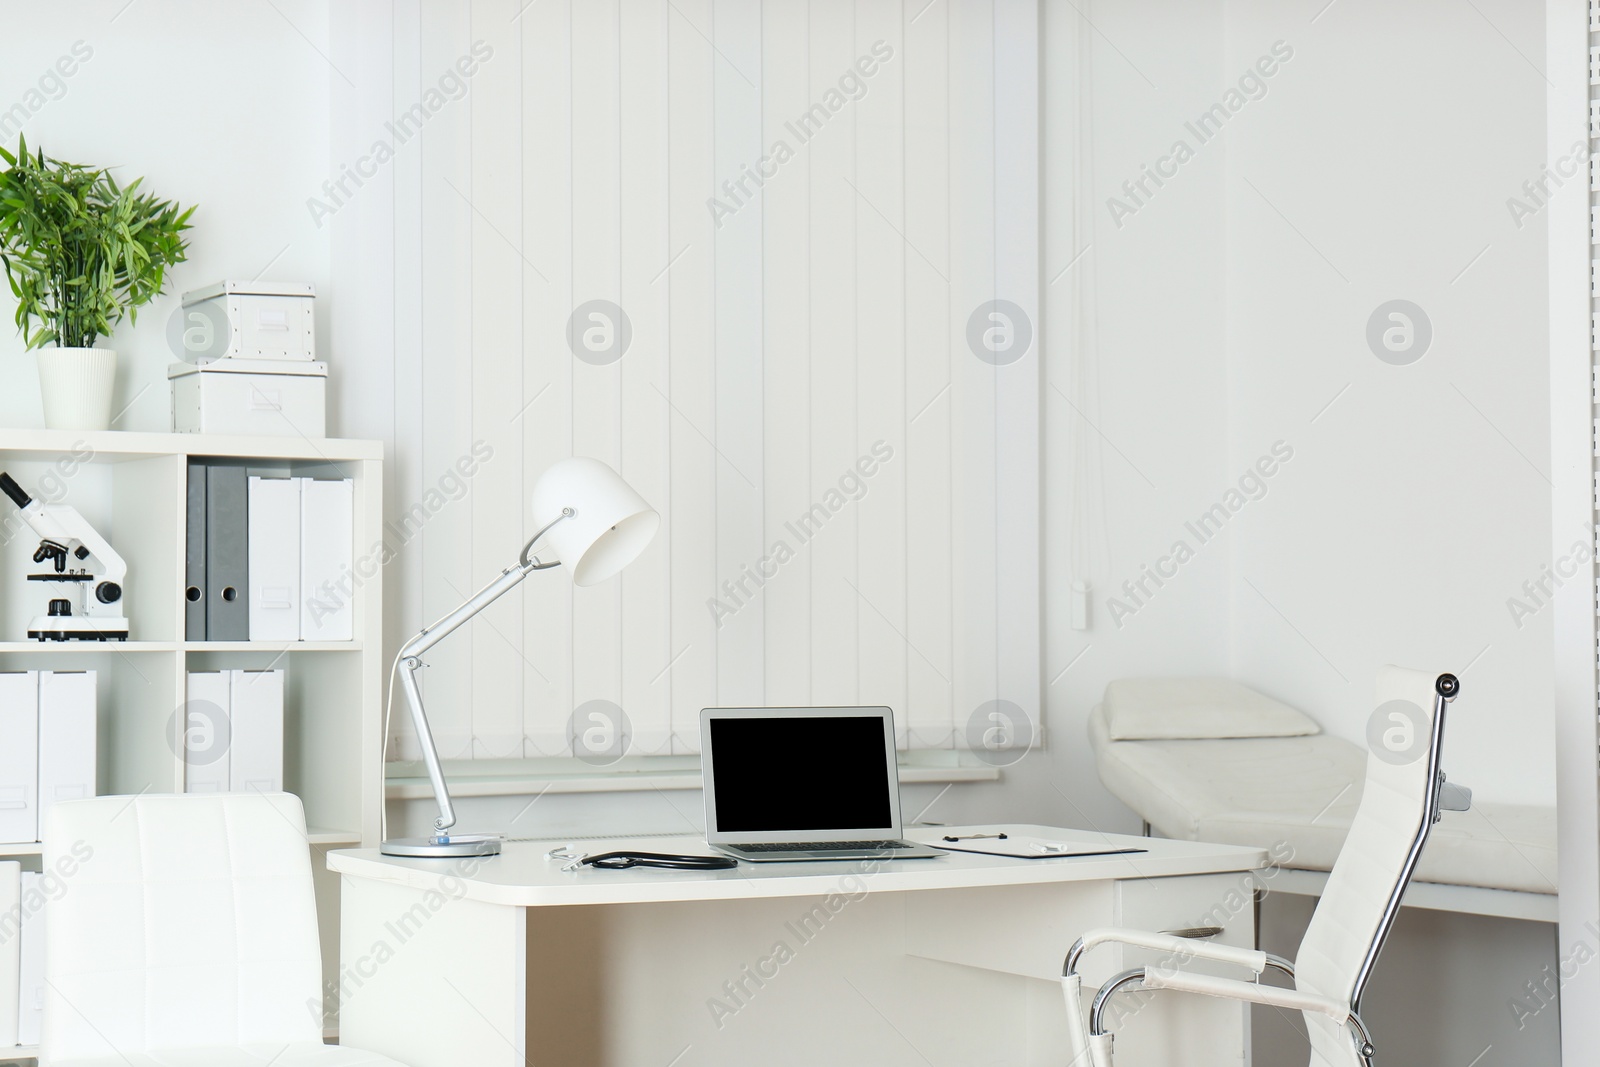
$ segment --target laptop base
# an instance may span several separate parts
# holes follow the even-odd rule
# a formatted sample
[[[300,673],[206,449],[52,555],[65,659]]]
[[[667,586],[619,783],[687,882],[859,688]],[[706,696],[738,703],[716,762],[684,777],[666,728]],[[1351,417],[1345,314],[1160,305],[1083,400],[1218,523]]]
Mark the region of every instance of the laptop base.
[[[923,859],[939,858],[943,853],[939,850],[912,842],[895,842],[893,847],[866,849],[812,849],[801,843],[780,849],[765,847],[758,849],[726,844],[712,844],[712,848],[742,861],[751,862],[800,862]]]

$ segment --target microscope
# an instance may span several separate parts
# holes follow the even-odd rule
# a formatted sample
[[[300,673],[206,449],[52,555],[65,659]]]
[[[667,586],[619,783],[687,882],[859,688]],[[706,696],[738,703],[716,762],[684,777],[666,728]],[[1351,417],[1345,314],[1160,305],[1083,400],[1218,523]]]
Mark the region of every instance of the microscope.
[[[23,519],[41,539],[32,562],[51,566],[46,572],[27,575],[28,580],[55,584],[60,596],[51,596],[46,614],[30,620],[27,637],[41,641],[85,640],[89,641],[128,640],[129,626],[121,605],[127,566],[122,558],[72,506],[33,500],[6,472],[0,472],[0,489],[16,504]]]

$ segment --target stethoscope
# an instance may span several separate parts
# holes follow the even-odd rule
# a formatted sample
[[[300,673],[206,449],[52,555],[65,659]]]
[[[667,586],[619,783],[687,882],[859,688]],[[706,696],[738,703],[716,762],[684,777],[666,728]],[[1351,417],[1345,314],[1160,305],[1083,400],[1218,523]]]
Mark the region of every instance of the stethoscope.
[[[667,854],[639,851],[616,851],[596,854],[580,855],[572,851],[569,846],[564,845],[547,852],[546,859],[556,861],[565,861],[561,871],[573,871],[584,865],[607,870],[621,870],[640,867],[686,870],[722,870],[735,868],[738,862],[730,857],[718,856]]]

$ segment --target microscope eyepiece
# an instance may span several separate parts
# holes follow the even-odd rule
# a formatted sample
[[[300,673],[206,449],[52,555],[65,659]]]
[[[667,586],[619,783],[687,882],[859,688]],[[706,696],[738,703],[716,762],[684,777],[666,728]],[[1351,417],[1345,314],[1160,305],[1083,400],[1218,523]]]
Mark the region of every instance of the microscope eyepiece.
[[[15,504],[19,509],[26,508],[32,501],[28,494],[5,472],[0,472],[0,488]]]

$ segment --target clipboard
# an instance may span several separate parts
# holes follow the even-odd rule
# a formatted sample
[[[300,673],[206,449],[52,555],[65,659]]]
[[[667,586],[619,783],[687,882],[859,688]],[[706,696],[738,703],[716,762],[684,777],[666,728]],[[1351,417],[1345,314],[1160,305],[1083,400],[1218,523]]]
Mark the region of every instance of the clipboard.
[[[989,838],[954,842],[939,840],[925,842],[931,847],[946,851],[1022,859],[1083,858],[1148,853],[1147,849],[1134,847],[1118,848],[1106,848],[1103,843],[1050,840],[1026,835],[1011,835],[1004,839]]]

